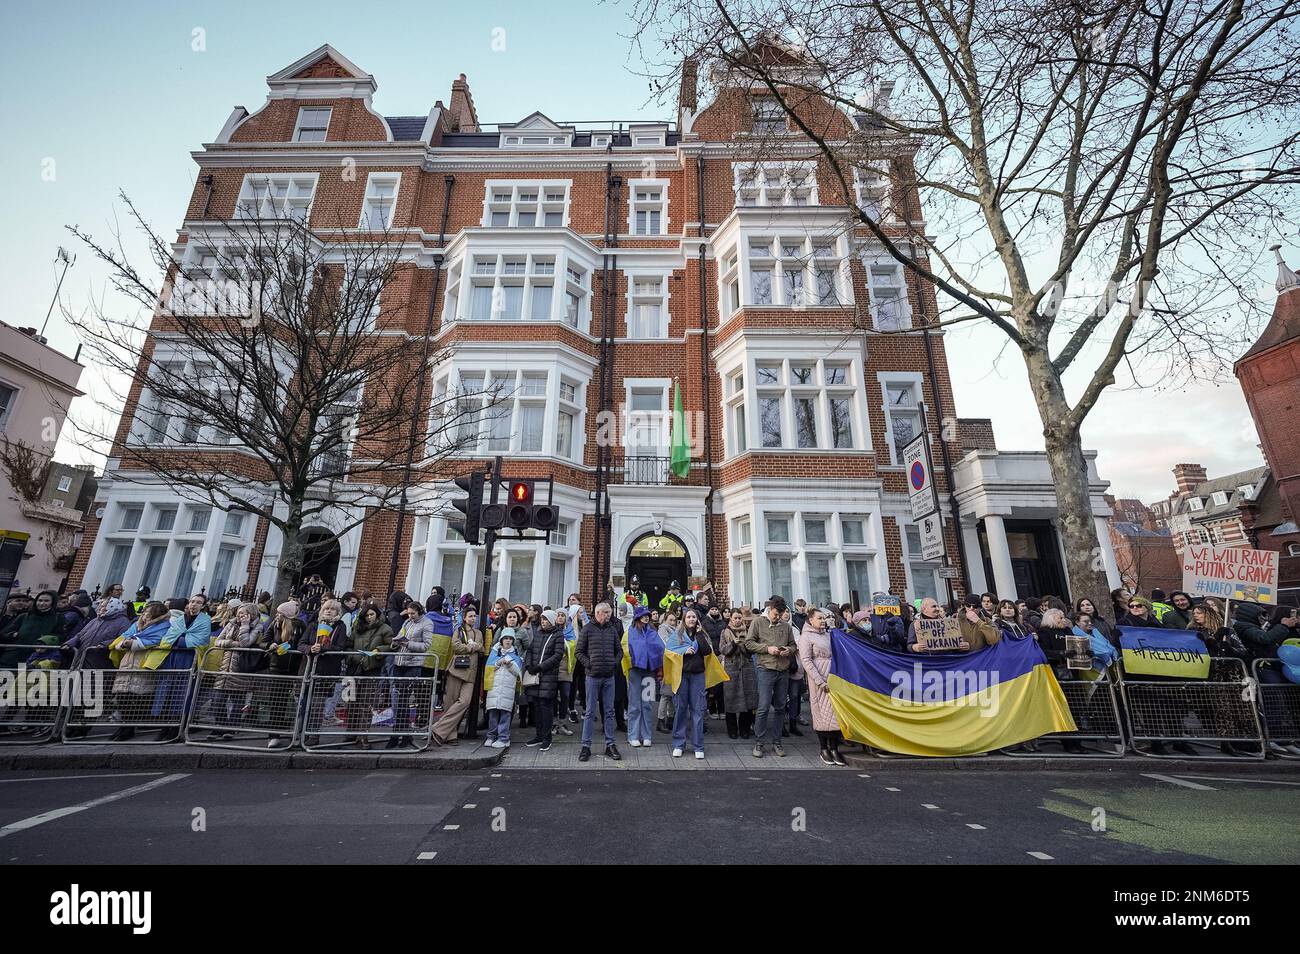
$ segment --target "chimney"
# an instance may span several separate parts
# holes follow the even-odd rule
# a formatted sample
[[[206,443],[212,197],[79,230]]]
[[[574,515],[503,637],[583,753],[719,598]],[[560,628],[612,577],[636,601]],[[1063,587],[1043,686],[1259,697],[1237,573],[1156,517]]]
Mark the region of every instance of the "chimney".
[[[1199,484],[1207,480],[1207,474],[1203,465],[1192,463],[1179,463],[1174,466],[1173,471],[1176,483],[1177,492],[1178,496],[1186,496],[1191,494]]]
[[[474,133],[480,130],[476,111],[465,73],[461,73],[452,85],[449,110],[451,119],[451,131],[455,132]]]
[[[682,65],[678,109],[694,113],[697,109],[698,61],[688,58],[683,61]]]

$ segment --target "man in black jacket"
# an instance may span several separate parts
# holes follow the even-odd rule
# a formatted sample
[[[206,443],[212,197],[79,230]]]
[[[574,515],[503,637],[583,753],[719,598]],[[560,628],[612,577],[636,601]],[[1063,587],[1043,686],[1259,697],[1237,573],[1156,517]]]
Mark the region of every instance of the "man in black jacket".
[[[615,673],[621,670],[622,645],[622,630],[620,624],[614,620],[611,605],[603,602],[595,606],[594,617],[582,630],[578,638],[575,655],[586,673],[586,708],[583,722],[582,745],[579,759],[584,762],[590,759],[594,717],[599,704],[603,708],[603,727],[606,744],[605,756],[618,761],[621,756],[615,744]]]

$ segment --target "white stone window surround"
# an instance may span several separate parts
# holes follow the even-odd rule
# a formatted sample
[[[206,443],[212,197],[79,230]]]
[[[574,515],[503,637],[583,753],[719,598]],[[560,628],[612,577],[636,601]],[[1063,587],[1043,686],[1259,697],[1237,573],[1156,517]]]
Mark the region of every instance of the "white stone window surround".
[[[520,345],[514,349],[508,366],[502,366],[500,345],[492,342],[466,343],[458,345],[450,361],[434,369],[432,376],[432,401],[448,401],[444,395],[458,391],[463,377],[483,380],[486,388],[494,388],[501,381],[500,391],[485,391],[483,416],[476,421],[457,420],[458,427],[471,428],[478,434],[473,444],[460,451],[467,456],[501,453],[514,457],[545,458],[578,465],[584,459],[587,425],[587,387],[594,370],[591,360],[567,349],[546,345]],[[521,408],[524,404],[543,407],[543,429],[540,450],[522,451]],[[509,448],[492,447],[489,440],[489,411],[509,414]],[[562,411],[574,415],[569,455],[560,454],[559,416]],[[525,380],[535,381],[538,376],[546,377],[544,394],[524,393],[533,389]],[[563,396],[562,385],[571,385],[575,391],[572,401]],[[436,404],[430,404],[430,435],[437,423],[431,419]],[[499,397],[499,404],[488,408],[493,392]]]
[[[247,173],[244,178],[234,212],[234,218],[287,219],[291,218],[305,222],[309,220],[319,177],[318,173]]]
[[[489,179],[485,181],[482,227],[541,228],[567,227],[569,223],[572,179]],[[549,212],[558,212],[561,217],[559,224],[545,225],[545,215]],[[493,214],[505,212],[507,223],[493,226]],[[547,198],[551,196],[562,194],[562,199]]]
[[[872,449],[865,390],[861,348],[842,347],[840,335],[831,343],[798,336],[775,336],[752,339],[739,335],[734,344],[716,357],[716,367],[724,385],[724,438],[727,461],[743,453],[863,453]],[[794,416],[794,399],[800,396],[814,397],[817,447],[799,448]],[[759,399],[762,395],[779,397],[781,404],[781,445],[764,447]],[[836,448],[831,428],[831,399],[849,400],[851,446]],[[792,379],[792,366],[812,365],[814,385],[802,385]],[[737,435],[738,419],[734,410],[741,405],[745,408],[746,450],[740,448]],[[759,383],[758,366],[779,366],[778,380],[771,384]],[[826,384],[834,370],[842,369],[844,384]],[[737,373],[743,377],[740,393],[731,390]]]
[[[671,283],[673,271],[672,267],[645,267],[630,266],[622,268],[627,290],[624,323],[628,333],[627,340],[667,339],[670,321]],[[657,325],[649,336],[635,336],[631,333],[638,324],[635,313],[638,306],[644,304],[659,304],[659,316]],[[659,295],[644,293],[644,287],[638,290],[638,282],[644,283],[659,281]]]
[[[199,562],[195,569],[193,591],[206,587],[212,582],[221,548],[234,548],[235,554],[227,585],[241,586],[246,580],[247,561],[257,521],[245,518],[238,534],[225,534],[226,512],[213,509],[204,530],[190,531],[195,512],[211,509],[211,503],[181,500],[169,488],[147,484],[122,484],[111,489],[109,499],[104,504],[105,513],[84,577],[90,590],[95,584],[124,583],[129,596],[142,584],[141,576],[151,547],[166,546],[166,554],[157,572],[152,599],[166,599],[173,595],[170,590],[177,577],[185,547],[201,548]],[[131,553],[119,580],[100,578],[109,571],[115,546],[131,546]],[[157,530],[157,514],[163,510],[178,510],[170,530]],[[124,515],[135,508],[140,510],[140,523],[134,528],[123,527]]]
[[[736,207],[803,207],[819,205],[816,160],[798,160],[743,161],[732,163],[734,196]]]
[[[872,162],[867,168],[855,167],[853,173],[855,195],[858,208],[873,221],[896,222],[898,217],[894,214],[890,201],[891,181],[883,162]]]
[[[364,230],[384,231],[393,228],[393,219],[396,211],[402,177],[400,172],[381,171],[368,173],[358,228]],[[380,218],[376,222],[376,214]]]
[[[742,577],[744,561],[752,560],[754,602],[759,605],[774,592],[769,558],[790,559],[792,593],[783,594],[787,599],[812,598],[808,557],[828,559],[831,598],[838,604],[850,601],[849,560],[867,562],[871,590],[888,590],[888,572],[878,491],[851,493],[819,490],[810,495],[806,486],[801,493],[796,487],[771,488],[761,485],[726,495],[729,532],[728,559],[732,589]],[[809,543],[805,539],[805,518],[825,519],[826,543]],[[863,543],[846,545],[842,528],[846,519],[863,521]],[[769,524],[773,518],[787,519],[789,542],[768,543]],[[741,546],[735,531],[740,521],[750,519],[752,546]],[[863,602],[870,599],[870,592],[858,594]],[[772,481],[777,485],[793,482]]]
[[[925,401],[924,378],[921,372],[883,371],[876,374],[885,422],[885,442],[889,457],[886,461],[881,462],[882,466],[889,465],[902,466],[901,453],[897,450],[894,429],[894,423],[889,391],[891,385],[905,385],[910,386],[914,402],[910,407],[917,407]],[[915,416],[919,427],[925,426],[925,420],[918,410]]]
[[[879,330],[908,330],[913,327],[911,306],[908,293],[907,275],[902,264],[882,251],[864,253],[861,258],[867,279],[873,327]],[[882,307],[889,310],[882,313]]]
[[[504,234],[498,230],[467,230],[450,245],[447,258],[448,268],[442,313],[442,328],[458,322],[505,321],[507,301],[504,290],[506,283],[524,287],[520,322],[543,320],[563,322],[583,334],[589,334],[592,318],[592,280],[600,265],[598,257],[586,245],[571,234],[520,230],[520,234]],[[491,284],[495,290],[488,319],[475,317],[474,287]],[[534,286],[552,285],[549,315],[544,319],[533,319]],[[475,274],[480,262],[494,262],[492,273]],[[507,262],[525,261],[524,272],[508,271]]]
[[[669,456],[671,432],[673,379],[668,377],[624,377],[624,391],[622,431],[622,444],[627,454],[633,456]],[[633,391],[659,394],[659,410],[633,410]],[[650,435],[657,438],[657,447],[645,441]]]
[[[628,180],[628,235],[650,236],[668,236],[670,228],[670,180],[666,178],[638,178]],[[659,212],[658,228],[643,231],[638,228],[638,212]],[[659,200],[641,199],[637,196],[646,192],[658,192]]]
[[[719,318],[725,321],[737,308],[840,309],[853,304],[854,298],[848,262],[850,255],[847,235],[810,230],[794,225],[786,230],[769,226],[760,229],[742,228],[735,232],[736,242],[722,247],[718,283]],[[799,283],[793,287],[787,272],[798,272]],[[832,278],[828,298],[824,277],[828,272]],[[767,275],[766,281],[756,282],[755,272]],[[758,285],[766,285],[767,295],[760,295]]]
[[[298,112],[292,142],[324,142],[327,138],[329,125],[332,118],[332,107],[326,106],[313,105],[300,107]]]

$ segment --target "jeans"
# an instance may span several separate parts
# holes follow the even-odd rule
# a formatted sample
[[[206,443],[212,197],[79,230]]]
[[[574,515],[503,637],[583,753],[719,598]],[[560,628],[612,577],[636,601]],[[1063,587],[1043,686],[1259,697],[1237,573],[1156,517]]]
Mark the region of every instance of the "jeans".
[[[593,724],[599,703],[603,710],[603,728],[606,746],[614,744],[614,735],[616,722],[614,708],[615,681],[613,676],[598,677],[587,675],[586,680],[587,706],[583,721],[582,746],[590,749],[593,735]]]
[[[628,738],[630,742],[637,741],[650,743],[655,720],[655,712],[656,680],[652,671],[630,667],[628,677],[629,700],[628,705]]]
[[[487,732],[487,741],[498,741],[509,744],[510,740],[512,710],[490,709],[487,714],[488,727]]]
[[[704,722],[706,703],[705,672],[698,673],[683,673],[675,698],[677,703],[677,707],[673,725],[673,749],[684,749],[689,719],[693,747],[696,752],[702,752],[704,747]]]
[[[780,744],[782,727],[786,711],[789,685],[789,671],[768,669],[760,666],[757,670],[758,694],[758,704],[755,729],[756,741],[760,744]]]
[[[788,701],[786,712],[790,725],[797,724],[801,714],[802,707],[803,691],[807,680],[790,680],[789,684]]]

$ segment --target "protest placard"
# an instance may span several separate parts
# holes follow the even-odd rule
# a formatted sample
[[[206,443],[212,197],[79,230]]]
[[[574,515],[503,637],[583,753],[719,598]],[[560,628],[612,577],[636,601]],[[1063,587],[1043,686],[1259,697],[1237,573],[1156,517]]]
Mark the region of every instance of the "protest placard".
[[[1272,604],[1276,602],[1278,574],[1278,552],[1241,547],[1220,547],[1188,544],[1183,553],[1183,590],[1194,596],[1212,596],[1224,599]]]
[[[926,651],[938,652],[959,651],[962,639],[959,622],[956,617],[945,617],[937,619],[917,617],[917,647]]]

